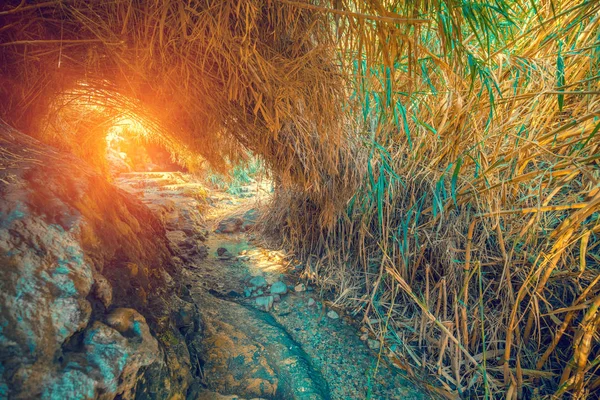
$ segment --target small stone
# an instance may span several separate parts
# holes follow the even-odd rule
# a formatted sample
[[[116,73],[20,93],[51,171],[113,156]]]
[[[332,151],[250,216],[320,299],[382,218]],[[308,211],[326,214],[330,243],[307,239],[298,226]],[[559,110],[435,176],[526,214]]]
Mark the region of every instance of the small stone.
[[[369,348],[373,350],[378,350],[380,347],[380,342],[376,340],[370,339],[367,340],[368,346]]]
[[[305,285],[302,282],[294,287],[295,292],[304,292],[306,289]]]
[[[274,296],[261,296],[263,297],[258,297],[255,299],[256,303],[256,305],[260,307],[264,307],[265,310],[268,311],[272,308],[274,300]]]
[[[256,287],[259,288],[267,286],[267,283],[264,277],[260,276],[255,276],[257,277],[253,277],[249,282],[251,285]]]
[[[105,308],[109,308],[112,303],[112,299],[113,295],[112,291],[112,287],[108,281],[105,277],[98,273],[94,273],[93,278],[94,276],[93,292],[96,297],[101,301]]]
[[[281,296],[277,294],[275,294],[274,296],[273,294],[274,300],[275,302],[279,302],[281,300]]]
[[[228,218],[221,221],[218,226],[216,233],[225,233],[229,234],[239,232],[243,224],[243,219],[237,216],[233,216]]]
[[[360,337],[360,340],[363,341],[367,341],[368,337],[368,334],[364,333],[366,334],[362,334]]]
[[[145,318],[134,309],[126,308],[117,308],[110,313],[107,317],[107,324],[112,328],[116,330],[121,333],[129,332],[130,331],[134,331],[137,323],[142,323],[146,324]]]
[[[332,319],[338,319],[339,317],[338,313],[333,310],[331,310],[327,312],[327,316]]]
[[[245,287],[247,288],[244,288],[244,296],[246,297],[250,297],[252,293],[252,292],[249,288]]]
[[[308,301],[308,306],[311,307],[315,306],[315,302],[316,303],[314,299],[313,298],[309,298]]]
[[[271,286],[270,291],[271,294],[279,294],[281,295],[286,294],[288,289],[284,282],[278,281]]]
[[[217,254],[219,258],[219,259],[226,260],[233,258],[233,256],[226,248],[222,247],[221,247],[217,249]]]
[[[263,290],[259,290],[255,293],[259,296],[262,296],[264,294]]]
[[[190,303],[182,303],[182,305],[175,311],[173,316],[176,327],[180,329],[192,326],[193,328],[194,321],[194,317],[196,313],[194,306]]]

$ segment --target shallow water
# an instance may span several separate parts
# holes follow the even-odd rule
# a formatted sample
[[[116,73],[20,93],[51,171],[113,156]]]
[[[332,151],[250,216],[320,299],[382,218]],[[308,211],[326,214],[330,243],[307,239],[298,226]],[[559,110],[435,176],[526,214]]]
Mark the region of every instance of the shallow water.
[[[202,347],[204,389],[194,391],[190,398],[354,399],[421,399],[430,397],[406,378],[403,372],[387,363],[384,357],[369,348],[360,338],[361,333],[339,309],[340,318],[334,319],[327,316],[328,306],[308,285],[307,291],[295,292],[293,288],[297,280],[283,253],[262,248],[246,233],[220,234],[214,232],[219,221],[231,214],[239,215],[252,206],[253,198],[238,199],[221,193],[212,193],[211,206],[202,208],[182,190],[183,183],[172,185],[181,175],[153,174],[130,174],[118,181],[124,188],[133,192],[154,209],[159,210],[167,203],[170,210],[166,215],[172,220],[176,213],[178,223],[189,227],[191,223],[199,230],[206,228],[209,232],[204,242],[209,254],[204,257],[193,255],[184,259],[184,278],[192,297],[203,315],[204,335]],[[269,287],[255,288],[250,296],[250,278],[263,275],[268,285],[283,279],[289,290],[267,311],[257,304],[256,298],[269,295]],[[223,259],[217,255],[217,248],[226,248],[231,258]]]

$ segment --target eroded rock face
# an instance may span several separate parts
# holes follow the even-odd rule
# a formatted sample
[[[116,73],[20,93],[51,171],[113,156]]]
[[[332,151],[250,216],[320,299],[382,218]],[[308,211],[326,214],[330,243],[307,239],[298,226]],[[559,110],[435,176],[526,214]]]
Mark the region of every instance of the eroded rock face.
[[[195,349],[201,327],[197,308],[180,298],[177,266],[173,264],[162,224],[143,204],[117,189],[75,157],[61,154],[20,133],[0,124],[0,398],[28,399],[41,397],[53,399],[134,398],[184,398],[199,366]]]

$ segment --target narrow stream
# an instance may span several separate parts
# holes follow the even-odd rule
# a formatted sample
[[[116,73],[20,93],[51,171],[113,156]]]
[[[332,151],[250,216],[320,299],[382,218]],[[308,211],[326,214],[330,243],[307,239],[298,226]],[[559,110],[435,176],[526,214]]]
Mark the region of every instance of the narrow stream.
[[[377,350],[373,350],[359,337],[363,334],[346,320],[341,310],[333,310],[317,295],[317,291],[305,283],[299,286],[282,253],[260,247],[252,233],[244,232],[246,223],[251,223],[252,210],[256,197],[239,198],[218,192],[209,194],[211,205],[202,207],[202,200],[194,196],[197,183],[181,173],[137,173],[123,175],[116,183],[137,196],[161,217],[170,231],[168,235],[174,247],[178,247],[186,284],[203,317],[202,367],[204,387],[198,388],[192,399],[234,399],[251,398],[284,399],[420,399],[429,398],[404,376],[402,371],[389,365]]]

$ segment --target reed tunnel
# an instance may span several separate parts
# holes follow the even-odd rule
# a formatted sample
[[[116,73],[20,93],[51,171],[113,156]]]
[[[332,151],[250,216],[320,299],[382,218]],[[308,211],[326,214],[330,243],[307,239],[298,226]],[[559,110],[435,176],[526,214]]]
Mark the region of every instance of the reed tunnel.
[[[600,2],[547,0],[478,2],[465,0],[7,0],[0,7],[0,399],[88,399],[365,399],[598,397],[600,348],[599,157]]]

